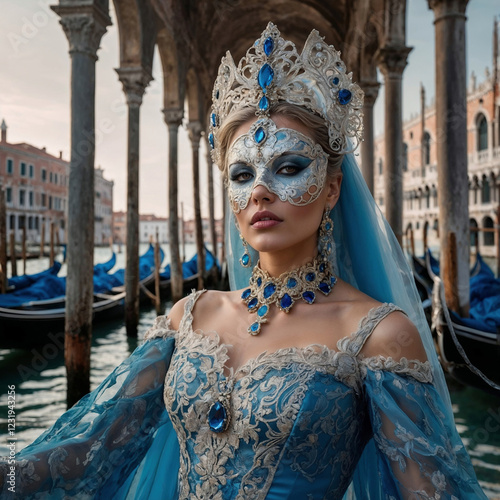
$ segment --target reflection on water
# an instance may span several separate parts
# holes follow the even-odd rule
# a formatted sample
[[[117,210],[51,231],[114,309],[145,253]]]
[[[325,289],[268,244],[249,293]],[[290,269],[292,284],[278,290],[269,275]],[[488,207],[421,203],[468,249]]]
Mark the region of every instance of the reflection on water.
[[[65,410],[66,385],[63,348],[59,338],[55,335],[53,342],[37,350],[26,351],[14,350],[0,350],[0,456],[8,454],[7,421],[7,386],[14,384],[16,388],[16,434],[18,451],[30,443],[55,421]],[[500,399],[471,388],[465,388],[450,384],[451,397],[458,430],[471,457],[480,482],[489,498],[500,500]],[[141,340],[127,338],[122,319],[94,326],[92,348],[91,389],[95,388],[115,367],[131,354]],[[148,307],[141,310],[139,329],[139,339],[143,338],[144,334],[151,325],[156,315],[154,309]],[[98,249],[96,263],[109,259],[110,253],[108,249]],[[47,267],[48,263],[36,268],[27,272],[36,272]],[[124,254],[120,254],[118,267],[123,266]],[[167,311],[172,304],[168,303],[163,305]]]

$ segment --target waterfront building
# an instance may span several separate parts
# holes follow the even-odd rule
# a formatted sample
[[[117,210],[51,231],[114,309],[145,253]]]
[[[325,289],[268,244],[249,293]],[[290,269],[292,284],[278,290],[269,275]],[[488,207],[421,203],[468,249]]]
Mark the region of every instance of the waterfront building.
[[[70,163],[62,158],[62,150],[57,157],[48,153],[45,147],[39,148],[24,142],[20,143],[8,143],[7,138],[7,125],[4,119],[1,124],[0,157],[0,185],[5,191],[8,233],[14,232],[16,241],[21,241],[23,228],[26,228],[27,243],[39,244],[43,230],[46,243],[50,239],[50,223],[54,223],[57,237],[61,243],[66,242],[68,194]],[[102,169],[98,167],[95,171],[95,245],[108,244],[112,231],[113,182],[104,178]]]
[[[493,230],[500,201],[500,80],[498,65],[494,65],[495,71],[486,70],[484,80],[479,84],[476,75],[471,74],[467,91],[467,141],[468,155],[469,215],[471,230],[471,245],[475,246],[477,234],[480,253],[486,256],[495,256],[497,247],[496,234]],[[425,93],[422,88],[422,101],[424,113],[412,116],[403,123],[403,154],[402,158],[403,182],[403,226],[407,237],[411,228],[414,232],[416,240],[422,241],[426,232],[428,244],[435,247],[439,245],[439,227],[437,157],[437,142],[443,139],[436,125],[436,110],[435,101],[425,106]],[[384,135],[375,139],[375,177],[374,196],[381,209],[385,211],[384,189],[385,158]]]
[[[155,214],[142,214],[139,219],[139,241],[142,243],[146,243],[152,240],[156,242],[156,234],[158,234],[159,243],[168,243],[168,218],[157,217]]]

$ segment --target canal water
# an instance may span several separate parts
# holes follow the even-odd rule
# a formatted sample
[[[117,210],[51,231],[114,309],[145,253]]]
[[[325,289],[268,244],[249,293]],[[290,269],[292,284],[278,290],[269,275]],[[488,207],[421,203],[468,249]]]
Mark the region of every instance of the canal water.
[[[54,341],[39,349],[17,350],[0,350],[0,456],[8,455],[7,418],[7,394],[9,385],[16,385],[16,434],[18,451],[30,443],[55,421],[66,409],[65,403],[66,385],[63,350],[58,338],[54,336]],[[490,499],[500,500],[500,399],[472,388],[464,388],[450,381],[449,386],[457,428],[470,455],[481,485]],[[153,322],[156,314],[152,307],[143,307],[141,311],[138,339],[128,339],[122,319],[95,326],[93,331],[91,385],[92,390],[142,342],[144,334]],[[28,273],[33,273],[48,267],[47,259],[28,262]],[[95,262],[104,262],[112,255],[109,249],[96,249]],[[124,266],[124,254],[118,254],[117,268]],[[171,308],[171,302],[162,304],[166,313]],[[188,247],[187,257],[194,253],[194,247]],[[148,246],[142,245],[141,252]]]

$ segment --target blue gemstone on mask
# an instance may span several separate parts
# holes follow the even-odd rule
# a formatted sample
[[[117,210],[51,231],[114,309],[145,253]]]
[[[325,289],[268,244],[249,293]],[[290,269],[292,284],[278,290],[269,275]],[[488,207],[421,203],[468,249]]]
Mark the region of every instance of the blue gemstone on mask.
[[[257,279],[257,285],[260,287],[262,284],[262,279],[263,278],[259,277]]]
[[[339,81],[339,78],[338,77],[334,77],[332,80],[333,85],[338,85]]]
[[[266,88],[271,84],[274,77],[274,72],[270,65],[266,63],[261,68],[258,75],[258,83],[265,93]]]
[[[246,266],[249,264],[250,260],[250,255],[248,254],[244,254],[241,259],[243,265]]]
[[[213,127],[216,127],[217,125],[217,117],[215,113],[212,113],[211,116],[211,123]]]
[[[267,299],[273,295],[275,293],[276,289],[276,285],[274,283],[270,283],[266,285],[264,289],[264,298]]]
[[[274,48],[274,40],[270,37],[269,37],[265,40],[264,45],[264,51],[267,57],[268,56],[269,57],[272,52]]]
[[[315,295],[314,292],[310,291],[307,291],[302,294],[302,298],[308,303],[311,304],[313,303],[315,299]]]
[[[265,129],[264,131],[263,127],[258,127],[254,135],[255,141],[259,144],[264,141],[264,140],[266,136]]]
[[[318,285],[319,290],[324,294],[327,295],[330,293],[331,289],[330,285],[328,283],[322,282]]]
[[[242,292],[241,297],[244,301],[245,300],[251,295],[251,289],[249,288],[247,289],[246,289]]]
[[[211,407],[208,414],[208,420],[209,426],[212,431],[216,433],[221,433],[226,429],[227,425],[227,413],[226,409],[223,404],[217,401]]]
[[[310,282],[314,281],[316,277],[315,273],[311,272],[307,274],[306,275],[305,277],[306,281]]]
[[[212,133],[211,132],[208,136],[208,138],[210,145],[213,150],[214,147],[214,137]]]
[[[280,304],[281,308],[285,309],[289,309],[292,306],[293,302],[292,298],[287,294],[285,294],[281,299]]]
[[[217,90],[215,96],[216,99],[219,99],[220,94],[219,90]]]
[[[338,93],[338,100],[340,104],[345,105],[349,103],[352,97],[352,93],[349,90],[345,89],[341,89]]]
[[[259,104],[259,109],[263,111],[264,111],[268,110],[269,106],[269,101],[267,97],[265,96],[264,96],[260,99]]]
[[[254,309],[258,304],[258,299],[254,297],[249,302],[247,306],[249,310]]]
[[[290,288],[294,288],[297,284],[297,282],[295,278],[289,278],[287,282],[287,287]]]
[[[267,305],[263,305],[258,309],[257,314],[259,317],[263,317],[268,312],[269,308]]]

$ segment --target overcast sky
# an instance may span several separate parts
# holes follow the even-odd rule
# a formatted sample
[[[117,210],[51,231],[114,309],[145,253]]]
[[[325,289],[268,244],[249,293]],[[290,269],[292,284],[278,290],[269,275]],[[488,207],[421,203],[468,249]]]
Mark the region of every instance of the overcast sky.
[[[8,126],[8,142],[26,142],[40,148],[45,146],[48,152],[57,156],[62,149],[64,159],[69,160],[70,140],[70,59],[68,53],[68,43],[56,16],[49,8],[57,0],[0,0],[0,120],[4,118]],[[103,167],[105,177],[114,181],[114,210],[124,210],[126,206],[126,159],[127,113],[123,91],[114,70],[119,64],[119,52],[117,28],[114,12],[111,12],[113,23],[102,40],[97,64],[96,109],[97,144],[96,149],[96,165]],[[153,70],[154,80],[147,89],[141,109],[140,178],[140,212],[167,216],[167,130],[161,111],[163,102],[160,61],[156,52]],[[433,14],[428,8],[427,0],[408,0],[407,45],[414,47],[403,76],[404,94],[403,117],[407,118],[420,110],[419,93],[420,81],[426,88],[428,99],[434,96],[434,37]],[[485,66],[492,67],[492,35],[493,17],[500,14],[499,0],[470,0],[467,10],[467,76],[474,70],[480,82],[484,80]],[[179,155],[179,195],[184,204],[186,216],[192,216],[191,150],[186,131],[180,132]],[[375,105],[376,133],[383,131],[383,87]],[[206,186],[205,148],[201,149],[202,186]],[[100,124],[106,119],[111,120],[111,127],[105,122],[106,133],[100,132]],[[205,189],[202,194],[202,211],[207,214]],[[215,172],[216,192],[220,193],[217,171]],[[220,198],[215,202],[220,215]]]

